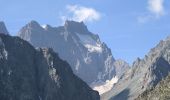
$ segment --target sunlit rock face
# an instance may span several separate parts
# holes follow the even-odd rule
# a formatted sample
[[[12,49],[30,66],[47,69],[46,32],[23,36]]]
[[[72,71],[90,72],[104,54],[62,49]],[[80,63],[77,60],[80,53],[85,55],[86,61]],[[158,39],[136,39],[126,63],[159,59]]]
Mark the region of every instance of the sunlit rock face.
[[[116,72],[114,64],[115,60],[112,55],[111,51],[107,46],[106,44],[100,41],[99,36],[89,32],[85,24],[82,22],[66,21],[64,26],[57,27],[53,27],[49,25],[43,25],[43,27],[36,22],[32,21],[29,23],[20,30],[18,34],[21,38],[31,43],[33,46],[38,47],[50,47],[54,49],[54,51],[58,53],[61,58],[65,60],[71,65],[73,72],[90,85],[94,82],[110,80],[114,77],[116,76]]]

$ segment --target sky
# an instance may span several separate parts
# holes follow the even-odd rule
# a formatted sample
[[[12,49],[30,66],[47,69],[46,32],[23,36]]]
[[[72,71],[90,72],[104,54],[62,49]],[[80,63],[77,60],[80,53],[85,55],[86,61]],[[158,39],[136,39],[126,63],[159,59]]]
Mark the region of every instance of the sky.
[[[112,51],[112,53],[115,59],[122,59],[126,61],[131,64],[132,64],[134,60],[138,57],[143,58],[149,51],[152,48],[158,44],[160,40],[165,39],[170,33],[170,0],[0,0],[0,21],[4,21],[11,35],[15,35],[23,26],[32,20],[36,20],[38,22],[42,25],[49,24],[56,27],[62,25],[66,19],[78,21],[84,21],[90,31],[100,36],[101,41],[105,42]]]

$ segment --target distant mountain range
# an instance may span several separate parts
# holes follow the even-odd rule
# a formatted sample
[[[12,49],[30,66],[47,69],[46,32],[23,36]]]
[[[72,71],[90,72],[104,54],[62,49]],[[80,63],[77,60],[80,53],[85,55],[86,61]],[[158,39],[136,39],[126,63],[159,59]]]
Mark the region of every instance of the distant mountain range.
[[[10,36],[6,33],[1,33],[3,32],[7,32],[5,27],[4,28],[4,23],[1,22],[0,25],[0,60],[0,99],[3,100],[99,100],[100,98],[98,92],[94,91],[83,81],[75,75],[74,75],[72,70],[68,63],[67,62],[60,59],[58,55],[52,49],[46,48],[40,48],[34,49],[34,47],[27,42],[23,40],[18,37],[14,37]]]

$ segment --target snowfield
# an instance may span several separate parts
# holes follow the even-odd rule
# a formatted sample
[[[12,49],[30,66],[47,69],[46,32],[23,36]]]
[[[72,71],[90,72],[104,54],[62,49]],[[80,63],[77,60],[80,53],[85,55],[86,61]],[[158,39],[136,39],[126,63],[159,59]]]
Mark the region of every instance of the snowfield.
[[[114,76],[116,77],[114,77],[110,80],[108,80],[105,82],[96,83],[96,85],[93,85],[92,89],[93,87],[93,91],[94,90],[98,91],[100,95],[104,93],[109,91],[110,90],[111,90],[114,85],[114,84],[118,82],[118,77]]]
[[[100,44],[98,42],[97,44],[97,40],[96,42],[92,37],[87,34],[82,34],[76,33],[76,34],[79,38],[82,44],[87,48],[89,52],[102,52],[102,48]]]

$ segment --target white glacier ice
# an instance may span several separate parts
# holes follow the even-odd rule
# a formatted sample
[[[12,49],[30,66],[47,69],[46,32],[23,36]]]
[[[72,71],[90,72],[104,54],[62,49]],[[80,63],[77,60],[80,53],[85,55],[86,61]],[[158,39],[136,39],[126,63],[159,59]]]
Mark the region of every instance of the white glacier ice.
[[[99,85],[92,85],[95,86],[91,88],[94,88],[92,89],[98,91],[100,95],[104,93],[109,91],[110,90],[111,90],[114,85],[114,84],[118,82],[118,77],[114,76],[116,77],[114,77],[110,80],[106,80],[106,82],[95,83]]]
[[[100,44],[98,42],[97,44],[97,40],[96,42],[92,37],[87,34],[81,34],[77,33],[76,35],[78,36],[82,44],[87,48],[89,52],[102,52],[102,48]]]

